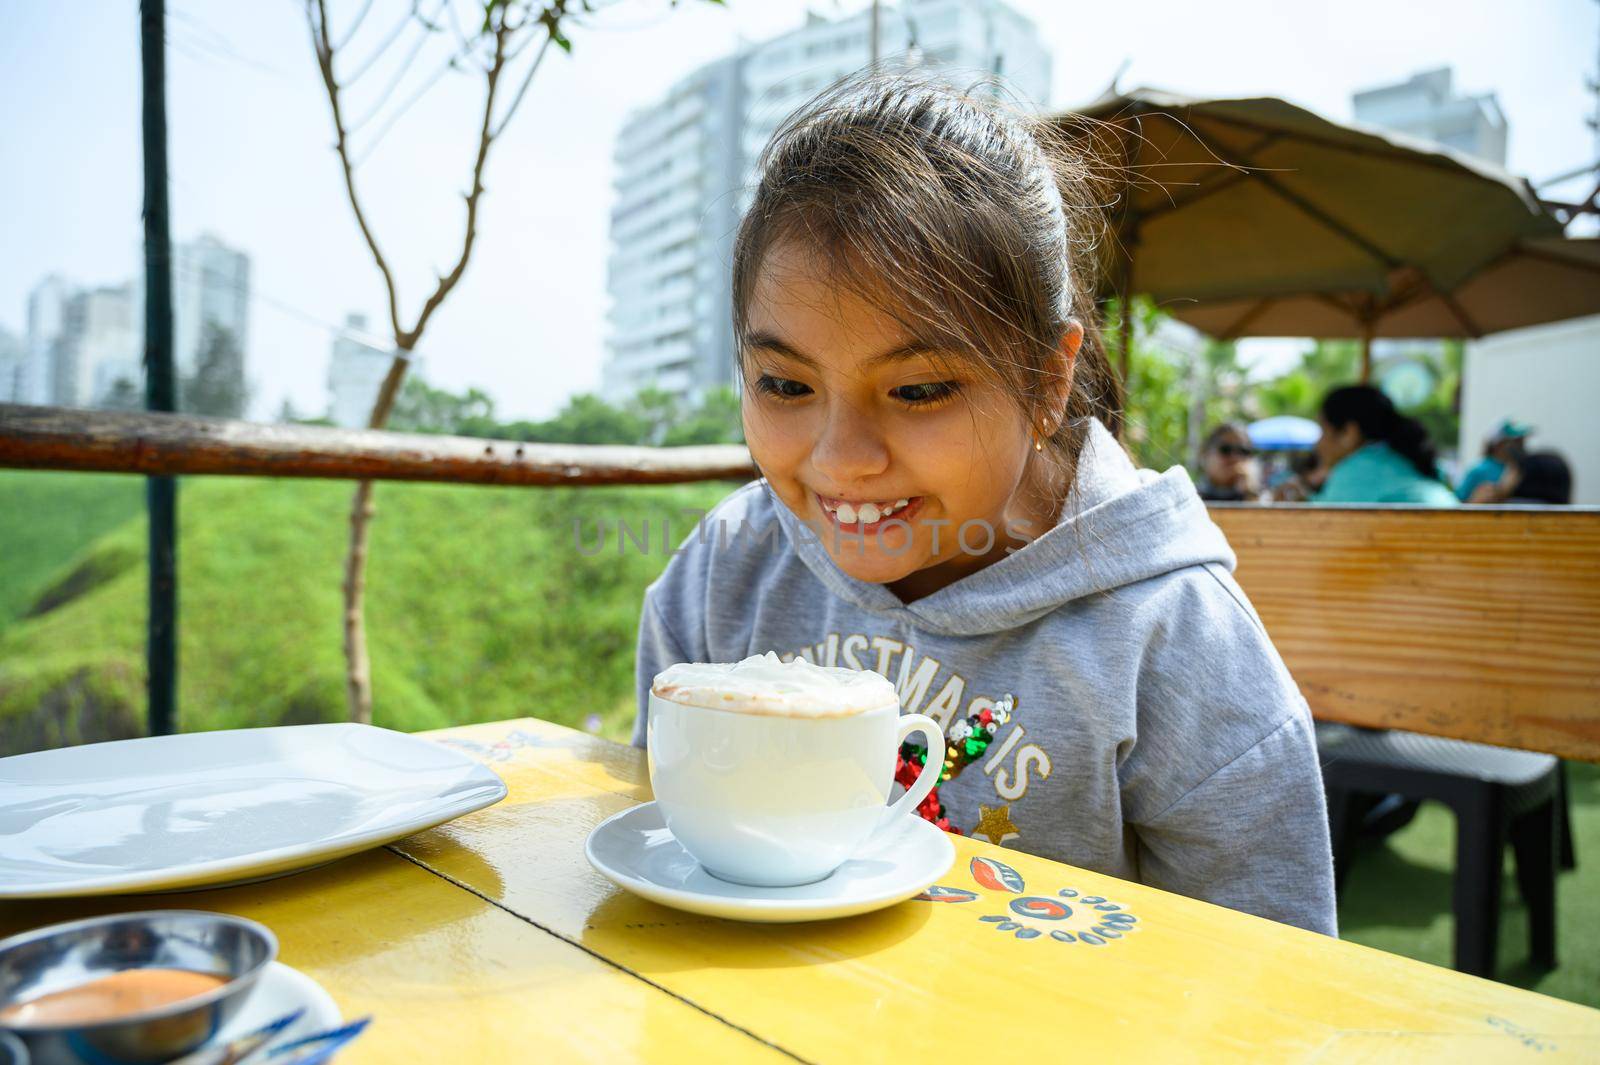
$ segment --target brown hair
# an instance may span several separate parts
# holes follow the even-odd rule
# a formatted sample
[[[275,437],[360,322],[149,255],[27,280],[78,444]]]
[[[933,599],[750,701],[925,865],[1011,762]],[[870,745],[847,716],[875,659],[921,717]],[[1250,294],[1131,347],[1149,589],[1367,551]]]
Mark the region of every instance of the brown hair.
[[[1103,348],[1094,298],[1098,243],[1105,228],[1089,160],[1070,149],[1048,122],[977,94],[992,81],[959,92],[925,74],[875,71],[845,79],[785,121],[762,154],[760,180],[734,245],[732,273],[734,333],[747,372],[748,307],[764,258],[776,242],[796,239],[820,255],[838,279],[895,316],[912,335],[991,370],[1035,426],[1053,390],[1049,367],[1069,322],[1081,323],[1085,335],[1068,380],[1065,409],[1048,411],[1051,431],[1043,442],[1070,478],[1087,433],[1087,417],[1098,417],[1117,433],[1121,422],[1121,387]],[[894,306],[882,306],[881,281],[890,281]]]

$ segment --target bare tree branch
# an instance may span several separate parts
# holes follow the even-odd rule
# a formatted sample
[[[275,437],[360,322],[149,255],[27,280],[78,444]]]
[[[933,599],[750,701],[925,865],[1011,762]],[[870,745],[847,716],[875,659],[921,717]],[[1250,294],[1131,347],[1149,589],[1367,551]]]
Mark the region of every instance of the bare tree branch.
[[[344,85],[353,85],[365,75],[386,53],[407,26],[411,25],[418,11],[419,0],[412,0],[410,8],[392,30],[388,33],[370,56],[363,63],[359,64],[355,72],[349,76]]]
[[[383,111],[391,97],[410,71],[413,63],[430,38],[430,33],[424,28],[418,35],[416,40],[410,51],[398,66],[394,75],[389,83],[379,94],[376,102],[368,113],[348,126],[348,131],[352,136]],[[418,13],[417,17],[420,21],[423,17]]]
[[[552,37],[547,35],[541,44],[517,92],[505,114],[491,135],[492,138],[498,138],[508,125],[519,106],[553,41]]]
[[[503,72],[508,40],[512,32],[505,24],[502,6],[501,22],[494,30],[495,49],[492,64],[486,76],[486,90],[478,151],[473,168],[471,189],[466,197],[466,222],[461,254],[454,268],[440,280],[435,292],[427,299],[410,334],[412,341],[421,334],[431,316],[464,274],[476,237],[477,210],[484,189],[483,175],[490,148],[497,132],[491,125],[500,76]]]
[[[351,43],[373,5],[374,0],[366,0],[353,21],[343,39],[335,48],[336,52],[342,50]]]
[[[456,11],[455,3],[446,2],[446,12],[460,47],[461,51],[470,51],[473,42],[464,31]]]
[[[359,156],[353,160],[353,166],[358,169],[370,158],[384,138],[415,104],[433,88],[448,70],[454,66],[462,53],[457,52],[450,57],[434,71],[400,107],[394,110],[379,129],[369,137],[361,147]]]
[[[336,148],[342,166],[348,197],[359,226],[383,278],[387,293],[392,328],[397,340],[403,332],[400,322],[398,295],[394,276],[369,224],[356,188],[353,168],[350,161],[349,142],[341,108],[340,87],[335,77],[333,62],[334,52],[329,36],[326,0],[307,0],[307,15],[319,67],[330,103],[336,136]]]

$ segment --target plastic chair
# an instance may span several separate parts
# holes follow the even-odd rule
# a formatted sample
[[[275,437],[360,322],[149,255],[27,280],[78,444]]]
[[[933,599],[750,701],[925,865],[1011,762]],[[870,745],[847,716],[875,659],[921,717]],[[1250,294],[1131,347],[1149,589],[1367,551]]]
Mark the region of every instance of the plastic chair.
[[[1504,846],[1514,847],[1517,881],[1529,915],[1530,954],[1535,965],[1556,966],[1556,873],[1563,856],[1558,838],[1565,835],[1566,858],[1571,856],[1570,835],[1564,833],[1563,782],[1558,760],[1553,756],[1395,730],[1375,730],[1318,722],[1316,730],[1329,809],[1336,877],[1341,892],[1365,811],[1382,795],[1398,794],[1411,799],[1435,799],[1450,806],[1456,817],[1457,839],[1453,894],[1455,969],[1492,979],[1496,962]]]

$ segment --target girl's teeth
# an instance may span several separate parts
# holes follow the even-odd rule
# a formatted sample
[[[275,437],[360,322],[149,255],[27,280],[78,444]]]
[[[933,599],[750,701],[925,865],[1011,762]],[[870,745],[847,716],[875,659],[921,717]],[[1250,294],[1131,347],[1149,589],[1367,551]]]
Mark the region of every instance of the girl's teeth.
[[[859,523],[867,525],[873,524],[892,515],[908,505],[909,499],[903,498],[892,502],[875,503],[869,502],[858,505],[847,503],[841,503],[835,508],[831,508],[835,517],[842,524],[849,525]]]

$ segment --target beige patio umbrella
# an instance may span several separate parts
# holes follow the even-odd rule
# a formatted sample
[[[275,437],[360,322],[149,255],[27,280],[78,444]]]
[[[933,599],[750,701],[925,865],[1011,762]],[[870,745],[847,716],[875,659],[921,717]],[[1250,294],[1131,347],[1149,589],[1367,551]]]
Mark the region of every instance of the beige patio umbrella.
[[[1232,304],[1242,318],[1247,304],[1335,293],[1380,304],[1398,302],[1403,291],[1426,291],[1448,298],[1460,285],[1522,241],[1561,237],[1562,226],[1543,208],[1526,181],[1438,145],[1397,134],[1336,123],[1278,98],[1196,100],[1148,88],[1107,95],[1087,107],[1055,117],[1057,128],[1091,155],[1117,195],[1111,214],[1115,235],[1102,250],[1109,295],[1146,294],[1182,318],[1184,305]],[[1378,321],[1343,317],[1336,333],[1295,332],[1283,335],[1356,335],[1369,342]],[[1126,377],[1127,338],[1122,349]]]
[[[1389,292],[1379,297],[1367,292],[1317,293],[1192,302],[1176,300],[1162,306],[1167,313],[1220,340],[1249,336],[1306,336],[1453,337],[1468,338],[1587,315],[1600,314],[1600,238],[1541,238],[1521,242],[1477,271],[1447,293],[1440,292],[1414,271],[1400,271],[1391,279]]]

